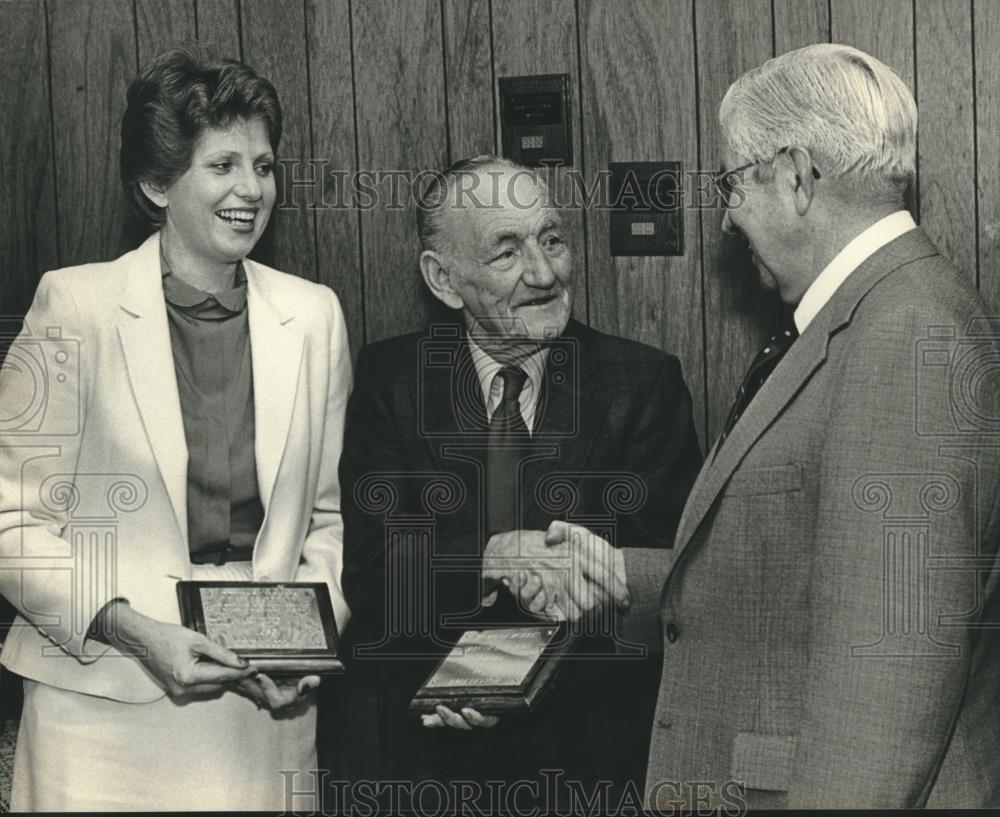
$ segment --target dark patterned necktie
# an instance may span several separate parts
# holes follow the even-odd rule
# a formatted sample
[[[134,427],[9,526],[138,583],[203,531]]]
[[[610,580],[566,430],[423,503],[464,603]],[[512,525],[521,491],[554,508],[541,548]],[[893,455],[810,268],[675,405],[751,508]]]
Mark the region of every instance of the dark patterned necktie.
[[[517,501],[519,493],[519,465],[531,440],[520,410],[519,398],[527,379],[526,373],[518,367],[504,367],[498,372],[503,382],[503,396],[489,423],[486,480],[486,505],[487,535],[518,528]]]
[[[717,448],[720,448],[752,400],[785,355],[798,335],[794,328],[773,336],[754,359],[738,391],[733,405],[729,413]]]

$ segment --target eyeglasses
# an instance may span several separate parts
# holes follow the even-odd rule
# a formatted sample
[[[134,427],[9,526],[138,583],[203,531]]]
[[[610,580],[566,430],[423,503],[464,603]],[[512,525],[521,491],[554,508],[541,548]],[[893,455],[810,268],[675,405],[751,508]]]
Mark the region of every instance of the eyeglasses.
[[[748,169],[764,162],[764,160],[754,160],[731,170],[719,171],[713,178],[723,206],[728,208],[730,198],[734,190],[735,183],[742,180],[743,172]],[[819,169],[813,164],[812,169],[812,176],[817,180],[822,178]],[[767,161],[773,161],[777,156],[788,151],[790,147],[786,146],[777,151],[774,157]]]

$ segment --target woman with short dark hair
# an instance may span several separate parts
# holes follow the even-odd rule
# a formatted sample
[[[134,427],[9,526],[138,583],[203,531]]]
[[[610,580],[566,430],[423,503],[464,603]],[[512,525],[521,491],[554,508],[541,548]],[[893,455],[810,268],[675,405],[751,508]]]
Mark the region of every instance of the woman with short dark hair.
[[[238,61],[213,59],[195,45],[158,55],[131,84],[121,130],[121,179],[127,195],[157,231],[137,249],[111,262],[47,272],[0,375],[0,401],[6,406],[41,406],[21,423],[4,423],[0,439],[25,455],[0,458],[0,560],[24,569],[0,571],[0,590],[20,611],[2,655],[3,664],[25,678],[25,699],[14,770],[12,805],[16,810],[286,810],[285,793],[315,786],[315,676],[276,682],[229,650],[180,625],[177,580],[320,581],[328,584],[339,627],[349,616],[340,587],[342,532],[337,471],[351,373],[345,325],[337,297],[328,289],[247,259],[268,221],[276,198],[273,170],[281,133],[281,107],[272,84]],[[33,355],[45,380],[30,375]]]
[[[153,225],[162,226],[166,213],[141,190],[143,183],[167,186],[188,168],[197,136],[207,128],[219,129],[230,125],[237,119],[260,120],[272,150],[276,155],[282,134],[282,112],[275,88],[268,80],[259,76],[248,66],[234,60],[213,61],[202,48],[188,46],[167,51],[154,58],[131,84],[127,92],[127,104],[121,124],[120,170],[121,182],[132,205]]]

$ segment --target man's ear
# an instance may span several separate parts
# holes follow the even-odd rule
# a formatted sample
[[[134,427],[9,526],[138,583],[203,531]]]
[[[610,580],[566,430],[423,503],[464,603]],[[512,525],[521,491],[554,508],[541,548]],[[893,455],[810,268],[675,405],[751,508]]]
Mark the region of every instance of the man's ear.
[[[167,198],[165,190],[161,185],[146,181],[140,181],[139,184],[142,191],[152,203],[161,208],[167,207]]]
[[[795,185],[793,193],[796,209],[799,215],[803,215],[808,211],[814,196],[814,183],[813,166],[812,159],[807,148],[793,147],[787,150],[795,172]]]
[[[422,275],[428,287],[434,296],[452,309],[461,309],[464,305],[464,301],[454,288],[449,269],[444,264],[441,255],[433,250],[426,250],[421,254],[419,262]]]

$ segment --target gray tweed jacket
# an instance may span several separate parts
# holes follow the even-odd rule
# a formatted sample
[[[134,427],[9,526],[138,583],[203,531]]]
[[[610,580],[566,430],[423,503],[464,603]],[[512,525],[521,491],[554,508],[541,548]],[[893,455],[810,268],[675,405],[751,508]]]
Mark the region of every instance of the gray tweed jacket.
[[[794,344],[719,450],[712,450],[688,500],[672,551],[625,551],[633,603],[629,632],[663,653],[663,670],[649,756],[645,796],[650,806],[711,804],[717,807],[983,807],[1000,805],[1000,571],[996,562],[1000,519],[1000,396],[995,335],[991,337],[984,304],[972,283],[938,253],[919,228],[883,247],[852,274]]]

